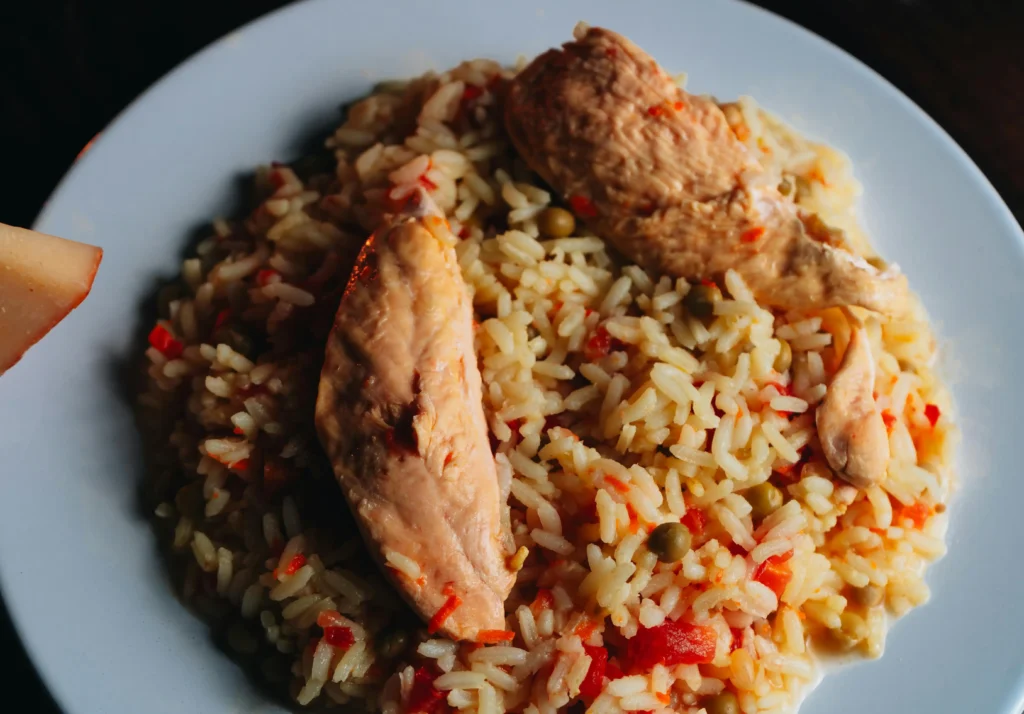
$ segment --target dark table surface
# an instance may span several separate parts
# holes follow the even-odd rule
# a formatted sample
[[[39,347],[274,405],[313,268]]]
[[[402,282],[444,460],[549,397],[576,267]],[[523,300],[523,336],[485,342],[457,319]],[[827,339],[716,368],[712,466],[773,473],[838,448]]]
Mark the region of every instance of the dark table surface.
[[[25,3],[4,2],[0,8],[0,135],[7,169],[0,183],[0,222],[29,226],[54,186],[72,162],[79,150],[140,92],[189,55],[230,30],[285,3],[275,0],[233,0],[117,3],[94,0],[39,0]],[[761,0],[757,3],[793,20],[832,41],[886,77],[938,121],[971,156],[1007,202],[1019,222],[1024,222],[1024,44],[1024,0]],[[13,712],[58,712],[23,653],[6,612],[0,606],[0,690],[8,703],[20,702]],[[0,479],[14,476],[3,472],[0,454]]]

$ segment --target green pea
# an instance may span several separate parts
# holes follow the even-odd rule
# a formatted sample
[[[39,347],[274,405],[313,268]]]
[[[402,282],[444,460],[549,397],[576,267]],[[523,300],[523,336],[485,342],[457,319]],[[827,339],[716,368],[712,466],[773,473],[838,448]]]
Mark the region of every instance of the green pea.
[[[711,697],[703,702],[703,706],[708,714],[741,714],[738,699],[734,693],[728,691],[724,691],[719,694]]]
[[[721,290],[715,285],[698,284],[693,286],[684,298],[683,303],[689,313],[695,317],[703,320],[712,316],[715,302],[722,300]]]
[[[882,604],[884,600],[884,590],[876,585],[870,584],[863,587],[853,588],[851,592],[851,599],[858,604],[867,608],[875,607]]]
[[[783,505],[784,497],[782,491],[771,483],[765,482],[747,490],[744,494],[752,508],[752,514],[755,521],[761,520],[777,510]]]
[[[553,238],[557,238],[566,237],[572,235],[576,227],[576,223],[575,218],[572,213],[562,208],[556,207],[550,207],[541,212],[537,220],[538,229],[544,235]]]
[[[690,550],[692,541],[690,531],[680,523],[663,523],[654,529],[648,537],[647,545],[649,550],[657,556],[660,561],[668,563],[680,561]]]

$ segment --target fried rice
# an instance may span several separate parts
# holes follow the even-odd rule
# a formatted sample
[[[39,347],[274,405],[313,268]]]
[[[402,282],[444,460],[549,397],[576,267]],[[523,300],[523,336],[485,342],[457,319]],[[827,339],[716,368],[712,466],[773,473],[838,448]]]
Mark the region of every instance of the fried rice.
[[[327,141],[328,154],[255,172],[256,208],[240,222],[217,220],[166,293],[150,341],[140,414],[153,458],[154,509],[185,600],[215,623],[229,650],[303,705],[398,712],[553,712],[577,706],[589,712],[705,712],[722,693],[733,693],[742,713],[792,711],[818,676],[819,653],[843,648],[873,658],[882,654],[888,619],[927,601],[924,566],[942,554],[955,431],[949,397],[933,370],[936,347],[923,309],[898,320],[864,313],[877,368],[875,391],[889,430],[892,457],[886,481],[862,492],[835,478],[817,445],[814,412],[850,338],[851,324],[839,309],[778,312],[760,306],[737,274],[727,274],[703,318],[694,307],[691,283],[641,271],[584,228],[556,240],[540,235],[537,216],[558,201],[524,165],[506,139],[497,109],[501,86],[515,71],[478,59],[449,71],[384,85],[348,109],[345,121]],[[447,216],[477,319],[476,343],[494,451],[513,466],[511,515],[520,571],[506,608],[507,642],[459,644],[427,633],[371,562],[317,442],[312,416],[324,345],[353,257],[391,203],[425,187]],[[723,106],[736,133],[769,169],[783,193],[836,230],[861,254],[873,255],[853,213],[860,189],[843,154],[807,140],[745,98]],[[650,633],[677,621],[699,626],[712,649],[706,661],[641,664],[628,656],[631,641],[656,648]],[[693,547],[678,563],[662,563],[646,544],[652,528],[667,522],[686,524]],[[783,493],[782,505],[758,520],[752,512],[751,490],[767,482]],[[398,558],[387,566],[415,579],[419,565]]]

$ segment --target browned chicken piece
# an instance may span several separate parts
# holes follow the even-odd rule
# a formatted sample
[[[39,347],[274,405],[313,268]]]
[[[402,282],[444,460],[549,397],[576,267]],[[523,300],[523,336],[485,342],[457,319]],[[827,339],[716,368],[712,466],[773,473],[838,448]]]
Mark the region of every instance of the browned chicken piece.
[[[679,88],[651,57],[619,34],[600,28],[590,28],[576,41],[540,55],[510,83],[505,103],[505,125],[514,144],[531,168],[566,198],[579,217],[626,255],[646,269],[692,279],[719,279],[727,269],[737,270],[762,303],[786,309],[854,305],[885,313],[899,312],[906,298],[906,281],[894,266],[882,272],[847,250],[827,242],[830,236],[779,194],[762,168],[732,131],[721,109],[711,100],[687,94]]]
[[[828,388],[825,398],[816,410],[816,423],[819,437],[825,457],[836,474],[854,487],[865,489],[884,480],[890,456],[888,431],[874,397],[875,365],[867,334],[863,326],[855,324],[843,359]]]
[[[481,379],[475,355],[472,306],[452,247],[436,236],[450,236],[443,217],[418,212],[388,218],[361,251],[329,335],[316,408],[316,423],[320,439],[367,543],[401,591],[422,616],[450,638],[474,640],[480,630],[504,629],[504,602],[515,580],[506,562],[512,548],[506,505],[508,484],[500,484],[482,406]],[[412,577],[406,575],[408,563],[414,563]]]

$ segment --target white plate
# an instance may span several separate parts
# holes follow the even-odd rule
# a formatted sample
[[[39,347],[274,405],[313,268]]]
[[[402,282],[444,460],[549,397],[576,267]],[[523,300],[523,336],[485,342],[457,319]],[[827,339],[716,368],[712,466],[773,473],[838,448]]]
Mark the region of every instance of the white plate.
[[[961,458],[962,487],[953,502],[948,556],[928,573],[934,599],[895,626],[883,659],[850,667],[828,677],[807,702],[803,714],[889,712],[1017,714],[1024,697],[1024,579],[1017,567],[1024,545],[1018,514],[1024,503],[1024,485],[1018,457],[1024,383],[1012,367],[1024,353],[1023,235],[999,197],[962,151],[923,113],[878,76],[817,37],[751,6],[727,1],[550,1],[489,3],[455,0],[426,3],[335,3],[319,0],[287,8],[224,38],[173,72],[132,105],[73,168],[48,203],[37,227],[44,231],[101,245],[107,251],[92,296],[0,382],[0,570],[4,595],[31,656],[59,703],[71,714],[276,711],[256,693],[233,663],[210,644],[204,627],[173,598],[148,525],[135,508],[141,458],[130,412],[116,391],[117,364],[138,352],[139,305],[158,275],[174,274],[187,234],[230,206],[236,177],[273,158],[294,158],[303,140],[336,120],[339,103],[366,91],[376,79],[409,75],[483,55],[510,61],[565,41],[579,18],[624,32],[672,70],[688,71],[691,89],[727,97],[748,93],[798,127],[848,152],[865,187],[862,216],[880,251],[902,265],[940,327],[965,437]]]

